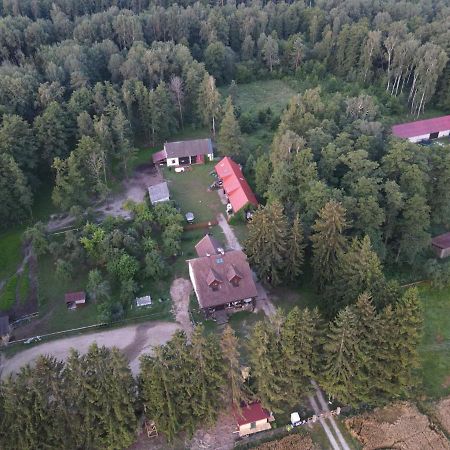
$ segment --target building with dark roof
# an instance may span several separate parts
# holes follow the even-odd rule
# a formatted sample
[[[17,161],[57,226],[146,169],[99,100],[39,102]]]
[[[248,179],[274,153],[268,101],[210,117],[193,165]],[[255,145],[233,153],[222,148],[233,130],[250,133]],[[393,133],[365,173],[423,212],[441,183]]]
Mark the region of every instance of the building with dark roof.
[[[236,422],[239,434],[240,437],[266,430],[271,429],[271,424],[269,423],[275,420],[271,412],[264,408],[262,406],[260,402],[254,402],[249,404],[244,404],[239,408],[233,408],[233,415]]]
[[[411,142],[418,142],[429,139],[434,139],[450,135],[450,115],[449,115],[429,119],[421,120],[395,125],[392,128],[392,134],[397,137],[407,139]]]
[[[188,261],[190,278],[200,307],[208,317],[220,310],[226,310],[230,311],[242,309],[253,309],[257,295],[257,290],[253,276],[245,254],[239,250],[224,251],[222,247],[218,247],[218,242],[213,238],[206,236],[197,244],[196,249],[199,257]]]
[[[80,291],[76,292],[70,292],[65,294],[65,299],[66,305],[68,309],[75,309],[79,307],[84,306],[86,301],[86,293],[83,291]]]
[[[153,205],[157,203],[162,202],[169,201],[170,199],[170,195],[168,187],[167,182],[164,182],[148,187],[148,191],[151,204]]]
[[[154,163],[165,163],[169,166],[176,166],[194,164],[203,164],[207,157],[211,162],[214,157],[211,139],[207,138],[208,139],[199,139],[182,141],[170,142],[164,144],[164,149],[153,154],[152,158]]]
[[[239,165],[230,158],[225,156],[215,167],[216,173],[223,182],[223,190],[226,195],[234,213],[238,212],[242,208],[250,204],[256,207],[259,203],[245,178]]]
[[[450,232],[445,233],[432,238],[432,245],[433,249],[438,257],[442,259],[447,257],[450,256]]]

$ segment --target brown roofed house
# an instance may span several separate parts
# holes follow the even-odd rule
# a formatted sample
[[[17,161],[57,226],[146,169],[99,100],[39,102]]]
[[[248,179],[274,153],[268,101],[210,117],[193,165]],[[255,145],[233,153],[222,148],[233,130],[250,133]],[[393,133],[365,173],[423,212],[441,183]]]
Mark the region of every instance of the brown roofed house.
[[[450,256],[450,232],[445,233],[432,238],[432,245],[433,249],[438,257],[442,259],[447,257]]]
[[[257,295],[257,291],[252,272],[248,263],[246,255],[240,250],[223,251],[216,240],[210,236],[206,236],[195,246],[199,257],[188,261],[190,277],[200,306],[207,317],[213,316],[217,311],[224,310],[231,313],[236,310],[247,309],[253,310]]]
[[[219,241],[209,234],[206,234],[195,246],[196,253],[200,257],[213,255],[223,253],[223,248]]]
[[[74,292],[66,293],[65,296],[65,301],[68,309],[76,309],[81,306],[85,305],[86,299],[86,293],[83,291],[77,291],[79,292]]]
[[[154,163],[156,164],[165,162],[168,167],[173,166],[180,166],[192,164],[203,164],[206,158],[211,161],[212,161],[214,157],[211,139],[207,138],[208,139],[197,139],[164,143],[164,149],[155,153],[152,157]]]

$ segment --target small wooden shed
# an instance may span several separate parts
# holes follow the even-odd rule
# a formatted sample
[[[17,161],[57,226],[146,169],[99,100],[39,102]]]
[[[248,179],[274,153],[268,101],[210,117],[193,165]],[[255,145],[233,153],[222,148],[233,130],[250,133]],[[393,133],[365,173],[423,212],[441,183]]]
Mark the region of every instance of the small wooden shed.
[[[433,249],[437,256],[437,257],[442,259],[447,257],[450,256],[450,232],[445,233],[432,238],[432,245]]]
[[[65,299],[66,305],[68,309],[73,310],[85,305],[86,301],[86,293],[83,291],[77,291],[79,292],[74,292],[66,293],[65,295]]]
[[[262,406],[260,402],[255,402],[248,404],[242,404],[239,409],[234,409],[234,417],[236,421],[238,433],[240,437],[262,431],[271,429],[271,422],[275,420],[271,412],[264,408]]]

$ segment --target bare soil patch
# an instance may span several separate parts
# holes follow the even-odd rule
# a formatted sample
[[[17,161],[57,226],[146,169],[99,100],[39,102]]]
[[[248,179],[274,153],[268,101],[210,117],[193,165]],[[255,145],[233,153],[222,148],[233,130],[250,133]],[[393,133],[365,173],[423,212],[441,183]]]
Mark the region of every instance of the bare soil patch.
[[[311,436],[303,436],[296,434],[292,434],[294,435],[287,436],[279,440],[265,443],[255,448],[255,450],[320,450],[320,447],[313,443]]]
[[[170,290],[170,292],[173,304],[173,312],[175,316],[176,320],[182,327],[189,337],[192,332],[192,324],[189,315],[189,305],[190,295],[193,288],[191,283],[189,280],[182,278],[178,278],[173,281]]]
[[[440,401],[436,404],[436,415],[442,428],[449,434],[450,434],[450,397],[447,398]]]
[[[363,445],[363,448],[369,450],[384,448],[404,450],[450,450],[450,444],[443,434],[433,426],[428,417],[420,413],[415,405],[407,402],[399,402],[383,408],[379,408],[370,413],[354,417],[346,420],[345,422],[352,435],[356,437]]]

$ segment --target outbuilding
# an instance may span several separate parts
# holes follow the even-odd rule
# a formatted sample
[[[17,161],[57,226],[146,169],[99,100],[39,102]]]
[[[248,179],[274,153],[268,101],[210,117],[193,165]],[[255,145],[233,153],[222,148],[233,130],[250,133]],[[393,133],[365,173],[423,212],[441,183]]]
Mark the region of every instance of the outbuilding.
[[[164,149],[152,155],[153,163],[158,164],[165,163],[168,167],[195,164],[203,164],[206,158],[211,161],[212,161],[214,157],[211,139],[207,138],[208,139],[199,139],[182,141],[170,142],[164,144]]]
[[[441,138],[450,135],[450,115],[449,115],[429,119],[421,120],[395,125],[392,128],[392,134],[397,137],[407,139],[411,142],[416,143],[425,140]]]
[[[71,310],[77,309],[77,308],[85,305],[86,301],[86,293],[83,291],[79,291],[75,292],[70,292],[65,294],[65,300],[67,308]]]
[[[240,408],[235,408],[233,412],[237,427],[237,431],[240,437],[252,434],[254,433],[271,429],[271,422],[275,420],[271,412],[264,408],[262,406],[260,402],[254,402],[249,404],[242,404]]]
[[[151,204],[154,205],[161,202],[169,201],[170,199],[170,195],[168,187],[167,182],[163,182],[158,184],[148,187],[148,191]]]
[[[432,245],[433,249],[437,256],[437,257],[442,259],[447,257],[450,256],[450,232],[445,233],[432,238]]]

